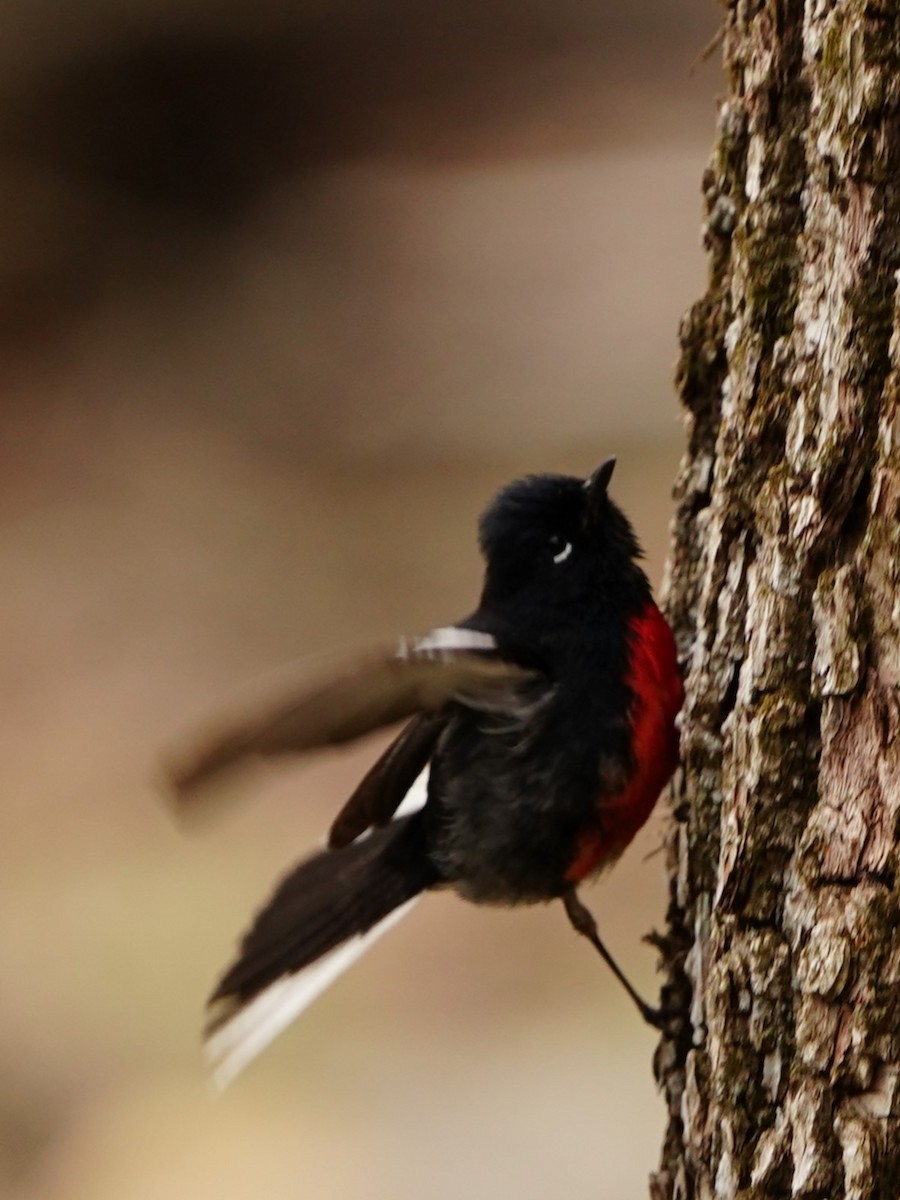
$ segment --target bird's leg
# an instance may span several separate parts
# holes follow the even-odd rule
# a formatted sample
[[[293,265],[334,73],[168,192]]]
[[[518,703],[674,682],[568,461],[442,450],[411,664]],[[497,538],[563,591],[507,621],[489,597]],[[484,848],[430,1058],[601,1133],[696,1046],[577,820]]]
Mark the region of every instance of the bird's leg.
[[[676,1013],[659,1008],[654,1008],[645,1002],[636,991],[604,945],[600,938],[594,917],[580,899],[574,887],[563,892],[562,898],[568,918],[575,931],[587,938],[598,952],[627,992],[645,1021],[656,1029],[665,1030]]]

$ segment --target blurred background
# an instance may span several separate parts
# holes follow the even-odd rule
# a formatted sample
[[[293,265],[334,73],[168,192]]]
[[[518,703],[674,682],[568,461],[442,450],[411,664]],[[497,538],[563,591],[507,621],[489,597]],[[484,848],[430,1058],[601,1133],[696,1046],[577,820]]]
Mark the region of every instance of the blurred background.
[[[589,471],[606,454],[620,456],[613,492],[633,516],[659,580],[682,427],[671,384],[679,316],[704,287],[699,182],[712,136],[719,76],[715,60],[690,70],[720,20],[711,0],[457,0],[254,0],[1,0],[0,7],[0,550],[3,636],[0,743],[0,1195],[15,1200],[138,1200],[308,1196],[336,1200],[644,1197],[664,1122],[649,1063],[656,1039],[560,911],[478,912],[449,897],[430,897],[218,1103],[207,1094],[197,1041],[203,1000],[237,935],[279,874],[314,843],[379,746],[376,742],[280,774],[200,831],[179,830],[153,781],[163,746],[218,709],[233,686],[285,662],[451,621],[471,607],[480,581],[474,521],[495,488],[525,470]],[[646,995],[655,995],[654,953],[639,940],[664,914],[661,813],[615,871],[587,894],[608,944]]]

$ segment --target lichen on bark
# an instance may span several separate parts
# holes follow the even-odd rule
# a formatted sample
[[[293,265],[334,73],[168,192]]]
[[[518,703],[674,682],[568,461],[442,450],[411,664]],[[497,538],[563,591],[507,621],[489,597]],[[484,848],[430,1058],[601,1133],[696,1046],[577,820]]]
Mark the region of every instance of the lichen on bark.
[[[716,144],[703,183],[710,270],[709,290],[683,321],[679,388],[687,413],[687,447],[678,482],[667,600],[687,678],[680,770],[673,789],[669,930],[665,942],[670,998],[686,1004],[687,1020],[660,1045],[655,1066],[670,1110],[662,1162],[650,1185],[655,1200],[744,1200],[789,1197],[893,1200],[900,1192],[900,339],[900,0],[728,0],[724,44],[729,92],[721,103]]]

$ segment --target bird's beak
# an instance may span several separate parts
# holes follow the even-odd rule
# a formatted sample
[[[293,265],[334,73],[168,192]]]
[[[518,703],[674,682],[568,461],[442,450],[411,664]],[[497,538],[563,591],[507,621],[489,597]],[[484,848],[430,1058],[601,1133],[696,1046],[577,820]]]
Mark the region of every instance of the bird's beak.
[[[598,512],[606,499],[608,486],[616,464],[616,457],[610,457],[603,462],[584,483],[588,498],[588,509],[591,514]]]

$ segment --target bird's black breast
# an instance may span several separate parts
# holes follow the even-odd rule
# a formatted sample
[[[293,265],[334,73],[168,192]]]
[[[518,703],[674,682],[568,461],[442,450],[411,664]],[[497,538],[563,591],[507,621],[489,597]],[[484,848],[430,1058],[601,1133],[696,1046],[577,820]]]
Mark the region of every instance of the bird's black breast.
[[[468,899],[483,903],[512,904],[549,900],[561,893],[579,834],[595,819],[605,780],[620,776],[627,763],[628,743],[621,719],[603,708],[590,693],[576,694],[565,688],[548,690],[526,714],[480,714],[460,706],[443,732],[432,761],[426,817],[428,851],[443,880]]]

